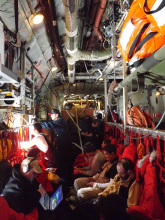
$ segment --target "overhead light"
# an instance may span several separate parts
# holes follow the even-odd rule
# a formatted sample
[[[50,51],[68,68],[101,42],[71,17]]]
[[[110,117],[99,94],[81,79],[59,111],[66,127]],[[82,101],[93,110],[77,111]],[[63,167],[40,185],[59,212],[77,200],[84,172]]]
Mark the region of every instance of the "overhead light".
[[[75,94],[70,94],[73,95]]]
[[[36,14],[33,19],[33,23],[35,24],[39,24],[43,21],[44,17],[42,14]]]
[[[103,81],[105,79],[103,78],[99,78],[99,81]]]
[[[51,71],[53,72],[57,70],[57,67],[52,67]]]
[[[160,91],[157,91],[156,93],[156,97],[157,96],[161,95]]]

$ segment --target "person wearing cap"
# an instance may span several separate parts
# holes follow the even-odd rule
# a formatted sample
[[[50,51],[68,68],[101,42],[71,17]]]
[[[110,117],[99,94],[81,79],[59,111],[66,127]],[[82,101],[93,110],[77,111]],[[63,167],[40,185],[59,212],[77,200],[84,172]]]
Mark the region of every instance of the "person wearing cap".
[[[38,184],[37,186],[33,185],[33,181],[36,175],[42,173],[42,171],[39,164],[39,161],[32,157],[27,157],[27,158],[23,160],[21,164],[15,164],[13,167],[12,172],[12,176],[11,176],[2,193],[1,196],[3,196],[7,202],[10,208],[14,210],[18,213],[24,213],[25,215],[31,212],[34,208],[38,206],[40,198],[44,194],[43,190],[38,187]]]
[[[51,121],[41,122],[40,123],[42,127],[48,129],[52,128],[54,132],[55,136],[55,141],[57,165],[57,172],[56,170],[57,175],[58,175],[67,182],[72,178],[72,158],[71,154],[72,152],[72,148],[68,130],[67,122],[62,118],[59,110],[57,109],[53,109],[49,115],[50,115],[52,119]]]
[[[41,163],[41,168],[43,172],[40,174],[39,174],[35,177],[36,179],[42,186],[45,190],[47,192],[53,191],[53,188],[49,180],[48,179],[48,174],[50,171],[54,172],[57,170],[54,168],[50,168],[44,169],[46,168],[42,166],[42,165]],[[33,157],[37,160],[40,161],[41,158],[40,151],[38,148],[33,148],[35,147],[31,148],[30,148],[26,156],[29,157]]]
[[[86,144],[85,142],[84,148],[83,146],[85,154],[90,158],[89,161],[89,166],[81,168],[77,168],[77,167],[74,168],[74,172],[76,175],[81,174],[81,176],[86,176],[90,177],[96,174],[99,169],[101,168],[105,161],[105,159],[103,153],[95,148],[95,147],[91,142],[87,142]],[[75,179],[75,189],[78,189],[77,182]]]

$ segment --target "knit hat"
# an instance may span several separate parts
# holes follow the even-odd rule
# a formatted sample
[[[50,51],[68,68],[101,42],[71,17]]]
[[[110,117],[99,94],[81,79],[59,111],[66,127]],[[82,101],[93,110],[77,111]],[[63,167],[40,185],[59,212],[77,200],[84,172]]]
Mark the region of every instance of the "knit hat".
[[[40,151],[38,148],[33,148],[35,147],[31,148],[30,148],[27,154],[27,157],[36,157],[37,155],[38,153],[39,155]]]
[[[96,149],[94,145],[90,142],[86,142],[88,143],[85,143],[84,148],[84,152],[87,153],[96,151]]]
[[[40,167],[39,163],[38,159],[37,161],[34,157],[28,157],[22,161],[21,166],[24,167],[30,166],[28,167],[33,168],[33,170],[37,173],[42,173],[43,172]],[[24,173],[24,169],[23,167],[23,171]],[[25,172],[26,174],[26,171]]]

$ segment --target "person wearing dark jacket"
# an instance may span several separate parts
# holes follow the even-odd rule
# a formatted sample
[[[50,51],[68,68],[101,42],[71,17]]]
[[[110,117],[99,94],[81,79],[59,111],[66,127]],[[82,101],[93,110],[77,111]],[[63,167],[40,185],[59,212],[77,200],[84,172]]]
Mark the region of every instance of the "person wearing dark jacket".
[[[49,113],[52,119],[51,121],[41,122],[40,123],[42,127],[48,129],[52,128],[54,132],[55,136],[56,157],[57,161],[57,169],[56,173],[62,178],[68,181],[72,176],[72,168],[71,149],[71,143],[69,135],[68,128],[66,121],[62,118],[59,110],[57,109],[53,109],[51,113]]]
[[[9,181],[6,185],[1,195],[5,198],[10,208],[14,210],[18,213],[24,213],[25,215],[31,212],[34,208],[38,206],[40,198],[44,193],[42,189],[37,189],[32,183],[32,182],[37,174],[42,172],[41,168],[40,168],[38,160],[37,160],[32,157],[29,157],[24,160],[23,160],[21,164],[16,164],[13,166],[12,175],[9,180]]]

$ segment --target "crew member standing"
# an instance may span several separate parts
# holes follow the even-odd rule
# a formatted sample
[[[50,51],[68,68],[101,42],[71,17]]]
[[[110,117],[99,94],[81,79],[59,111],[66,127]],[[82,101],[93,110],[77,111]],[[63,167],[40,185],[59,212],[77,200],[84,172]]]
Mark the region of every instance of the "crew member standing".
[[[71,148],[71,144],[69,135],[68,128],[66,121],[62,118],[59,110],[57,109],[53,109],[49,114],[53,120],[45,122],[40,122],[41,126],[48,129],[52,128],[54,132],[55,136],[56,155],[57,165],[57,169],[56,173],[62,178],[66,180],[70,180],[72,175],[72,167]]]

